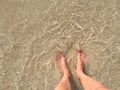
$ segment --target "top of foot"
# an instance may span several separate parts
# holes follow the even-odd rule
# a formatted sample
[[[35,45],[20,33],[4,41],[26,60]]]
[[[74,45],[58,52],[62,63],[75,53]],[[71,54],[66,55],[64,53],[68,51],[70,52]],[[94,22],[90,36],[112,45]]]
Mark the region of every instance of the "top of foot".
[[[60,53],[56,55],[56,64],[59,69],[63,75],[70,75],[70,71],[65,58],[63,54],[64,53]]]

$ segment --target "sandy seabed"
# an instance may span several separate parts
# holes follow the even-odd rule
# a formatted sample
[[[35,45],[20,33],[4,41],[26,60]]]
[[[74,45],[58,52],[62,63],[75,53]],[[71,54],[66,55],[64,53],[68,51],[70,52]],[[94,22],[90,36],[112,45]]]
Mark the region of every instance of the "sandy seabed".
[[[55,60],[55,56],[57,52],[62,51],[66,55],[67,61],[71,69],[76,83],[79,89],[73,89],[76,90],[82,89],[81,86],[77,83],[77,79],[75,77],[75,73],[76,53],[79,48],[86,52],[88,57],[88,64],[86,68],[86,72],[87,74],[101,82],[112,90],[120,90],[120,1],[118,0],[0,0],[0,90],[54,90],[54,88],[57,84],[61,78],[59,71],[56,67],[54,60]]]

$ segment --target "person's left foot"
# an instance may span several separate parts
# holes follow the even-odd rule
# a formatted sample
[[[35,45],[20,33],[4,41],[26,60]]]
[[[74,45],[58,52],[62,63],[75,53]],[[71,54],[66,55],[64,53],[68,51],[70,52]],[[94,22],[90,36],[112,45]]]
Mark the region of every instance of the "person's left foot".
[[[64,53],[59,53],[58,55],[57,53],[56,59],[56,63],[58,67],[64,76],[70,76],[71,74],[70,75],[70,70],[68,66],[65,58],[63,54]]]

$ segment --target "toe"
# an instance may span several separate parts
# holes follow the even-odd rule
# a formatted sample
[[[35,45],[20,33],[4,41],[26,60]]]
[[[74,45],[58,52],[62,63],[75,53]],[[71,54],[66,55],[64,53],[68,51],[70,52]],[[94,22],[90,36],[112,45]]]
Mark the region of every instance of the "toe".
[[[65,58],[63,54],[61,54],[61,63],[64,67],[66,65],[66,61]]]
[[[85,65],[86,61],[86,54],[83,52],[82,51],[81,58],[82,61]]]
[[[86,57],[86,55],[83,51],[81,54],[81,59],[85,59]]]
[[[79,61],[82,53],[83,52],[79,50],[78,53],[77,60]]]
[[[77,63],[78,65],[81,64],[81,57],[82,51],[79,50],[78,52],[77,59]]]

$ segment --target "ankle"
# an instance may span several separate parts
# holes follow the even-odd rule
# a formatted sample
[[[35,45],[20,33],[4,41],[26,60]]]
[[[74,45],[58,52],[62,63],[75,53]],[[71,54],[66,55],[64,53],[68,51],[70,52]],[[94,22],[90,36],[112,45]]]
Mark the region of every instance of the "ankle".
[[[71,77],[69,76],[64,76],[61,78],[63,79],[61,80],[66,82],[67,80],[67,82],[71,81]]]
[[[63,78],[68,80],[69,79],[73,78],[71,77],[73,76],[69,73],[64,73]]]
[[[87,76],[84,72],[79,72],[77,75],[79,79],[81,79]]]

